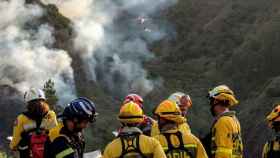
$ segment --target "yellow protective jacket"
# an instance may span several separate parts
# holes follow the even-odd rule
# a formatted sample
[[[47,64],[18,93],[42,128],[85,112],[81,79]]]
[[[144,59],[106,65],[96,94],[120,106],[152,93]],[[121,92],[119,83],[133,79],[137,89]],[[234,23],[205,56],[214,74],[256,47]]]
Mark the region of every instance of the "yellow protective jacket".
[[[51,142],[53,142],[55,138],[59,137],[60,135],[60,131],[62,127],[64,127],[63,123],[60,121],[59,121],[58,125],[50,130],[49,133],[49,135],[48,135]]]
[[[137,128],[132,128],[124,127],[118,138],[117,138],[107,145],[104,151],[102,158],[118,158],[125,154],[128,156],[129,155],[141,152],[145,157],[150,158],[166,158],[164,151],[159,142],[155,139],[154,138],[143,135],[141,131]],[[125,133],[135,133],[137,134],[136,138],[135,136],[132,140],[125,139]]]
[[[179,127],[179,131],[181,131],[183,133],[191,133],[191,131],[190,127],[187,122],[187,119],[186,122],[183,123],[178,126]],[[157,121],[154,121],[153,126],[152,124],[151,135],[153,137],[160,134],[160,129],[159,129]]]
[[[172,130],[168,130],[163,132],[159,135],[155,136],[156,139],[159,140],[166,154],[167,158],[171,158],[175,157],[182,158],[208,158],[207,154],[203,146],[199,140],[193,135],[189,132],[185,133],[182,132],[178,129],[174,129]]]
[[[14,124],[13,131],[13,138],[10,144],[10,148],[13,150],[16,150],[18,146],[18,145],[22,138],[21,135],[22,133],[36,128],[36,121],[33,120],[29,118],[25,115],[24,114],[20,114],[17,118]],[[57,121],[55,112],[53,111],[49,111],[45,116],[42,121],[40,127],[41,128],[48,130],[55,127],[57,125]]]
[[[277,141],[276,139],[268,142],[266,142],[266,144],[264,146],[262,154],[262,158],[278,158],[280,154],[280,142],[279,140]]]
[[[242,158],[243,156],[243,147],[241,135],[241,129],[240,124],[238,120],[235,115],[235,111],[228,111],[230,112],[226,112],[217,118],[217,119],[214,123],[211,129],[211,136],[212,134],[211,143],[211,152],[212,158]]]

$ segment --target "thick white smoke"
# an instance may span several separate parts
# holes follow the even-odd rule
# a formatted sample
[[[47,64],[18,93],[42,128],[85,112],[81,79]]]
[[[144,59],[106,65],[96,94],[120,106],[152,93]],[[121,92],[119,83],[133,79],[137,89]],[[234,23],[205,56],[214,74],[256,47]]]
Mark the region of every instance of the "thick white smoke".
[[[122,96],[130,92],[140,93],[141,95],[145,95],[151,91],[158,80],[150,80],[145,69],[143,67],[143,63],[153,58],[153,54],[148,48],[150,44],[167,36],[166,21],[159,20],[160,11],[175,4],[178,0],[157,0],[153,1],[149,0],[63,0],[44,0],[45,3],[53,3],[57,5],[61,13],[68,17],[73,21],[77,36],[75,40],[75,46],[85,61],[85,67],[89,71],[88,75],[89,79],[93,79],[108,91],[115,95]]]
[[[61,102],[60,103],[67,102],[74,97],[73,84],[73,74],[71,66],[71,59],[65,51],[50,48],[55,41],[52,35],[53,28],[46,24],[43,24],[38,27],[34,28],[32,26],[28,26],[27,24],[43,15],[43,10],[35,5],[25,5],[23,0],[12,0],[10,1],[0,1],[0,13],[1,17],[0,26],[0,71],[0,84],[7,84],[12,86],[23,92],[27,90],[31,87],[42,88],[45,82],[49,79],[53,79]]]

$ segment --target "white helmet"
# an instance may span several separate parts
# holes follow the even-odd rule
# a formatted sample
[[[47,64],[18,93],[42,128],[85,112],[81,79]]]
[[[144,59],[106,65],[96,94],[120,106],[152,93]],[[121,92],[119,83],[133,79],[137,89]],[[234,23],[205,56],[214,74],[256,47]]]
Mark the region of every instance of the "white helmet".
[[[192,106],[192,102],[190,96],[184,93],[180,92],[176,92],[172,94],[171,94],[168,99],[169,100],[173,101],[174,102],[179,106],[182,105],[181,99],[183,98],[181,97],[185,97],[185,98],[189,103],[190,101],[189,107]]]
[[[37,89],[31,88],[29,91],[25,92],[24,96],[24,100],[25,102],[29,102],[33,100],[37,100],[39,99],[46,100],[45,94],[44,94],[43,90],[39,89]]]

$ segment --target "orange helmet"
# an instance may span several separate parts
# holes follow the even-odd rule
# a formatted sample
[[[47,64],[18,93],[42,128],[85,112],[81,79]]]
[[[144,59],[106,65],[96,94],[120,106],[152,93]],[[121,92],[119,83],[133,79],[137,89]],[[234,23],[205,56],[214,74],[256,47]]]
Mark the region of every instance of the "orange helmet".
[[[180,108],[177,106],[175,102],[169,100],[165,100],[159,104],[155,110],[154,114],[158,116],[167,120],[173,121],[179,124],[185,122],[185,118],[183,117],[182,117]]]

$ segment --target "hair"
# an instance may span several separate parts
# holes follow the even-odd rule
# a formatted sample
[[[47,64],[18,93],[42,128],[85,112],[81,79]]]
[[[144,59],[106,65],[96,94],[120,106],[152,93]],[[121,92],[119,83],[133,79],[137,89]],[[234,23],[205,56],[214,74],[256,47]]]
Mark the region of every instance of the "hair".
[[[171,125],[174,126],[178,124],[174,121],[168,120],[164,118],[159,118],[158,123],[159,129],[161,130],[164,126],[169,125]]]
[[[45,113],[46,115],[50,109],[48,104],[45,100],[39,99],[35,100],[33,100],[28,102],[27,105],[27,109],[30,114],[35,117],[44,117]]]
[[[219,100],[214,98],[210,98],[210,104],[213,105],[220,105],[224,107],[229,107],[229,105],[230,105],[228,100]]]

